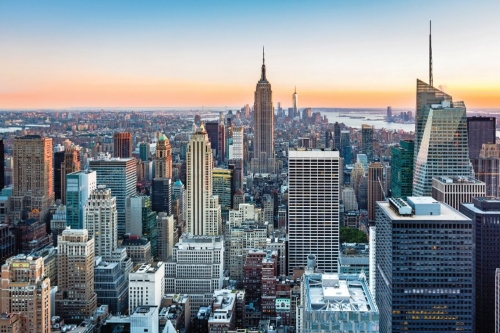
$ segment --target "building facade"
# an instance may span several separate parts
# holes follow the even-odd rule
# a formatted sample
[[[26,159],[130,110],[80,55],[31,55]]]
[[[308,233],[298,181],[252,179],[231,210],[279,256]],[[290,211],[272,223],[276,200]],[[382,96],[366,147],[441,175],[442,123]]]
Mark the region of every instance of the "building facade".
[[[69,226],[73,229],[80,229],[84,228],[83,223],[84,208],[90,195],[97,187],[97,175],[95,171],[86,170],[88,171],[80,171],[68,174],[66,177],[66,220],[67,226]]]
[[[148,305],[153,305],[160,306],[162,298],[165,292],[165,266],[163,262],[156,262],[151,264],[147,263],[137,265],[129,275],[129,310],[134,309],[139,306]]]
[[[438,201],[448,204],[456,210],[459,210],[460,204],[465,203],[472,202],[472,199],[476,197],[484,197],[486,192],[486,185],[482,182],[470,177],[444,176],[433,177],[432,184],[433,184],[432,191],[432,197]]]
[[[128,132],[118,132],[114,133],[113,140],[114,145],[113,146],[114,157],[119,158],[131,158],[132,156],[133,150],[132,133]]]
[[[378,162],[373,162],[375,163],[370,163],[368,170],[368,180],[367,178],[368,186],[368,221],[375,221],[375,213],[376,201],[384,201],[384,195],[382,182],[383,178],[383,168],[382,164]]]
[[[156,147],[155,156],[155,178],[165,178],[172,179],[172,149],[168,138],[167,138],[163,133],[158,140]]]
[[[391,195],[406,200],[407,196],[412,196],[413,184],[413,173],[414,147],[414,140],[401,140],[399,146],[391,147],[391,181],[390,185]]]

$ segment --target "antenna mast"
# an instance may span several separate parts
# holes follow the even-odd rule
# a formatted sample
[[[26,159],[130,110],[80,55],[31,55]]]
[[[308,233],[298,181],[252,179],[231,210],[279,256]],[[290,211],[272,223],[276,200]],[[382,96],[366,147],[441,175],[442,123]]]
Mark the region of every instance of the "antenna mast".
[[[430,22],[430,26],[429,43],[429,84],[432,88],[433,86],[433,69],[432,52],[432,44],[431,35],[432,31],[431,26],[431,20]]]

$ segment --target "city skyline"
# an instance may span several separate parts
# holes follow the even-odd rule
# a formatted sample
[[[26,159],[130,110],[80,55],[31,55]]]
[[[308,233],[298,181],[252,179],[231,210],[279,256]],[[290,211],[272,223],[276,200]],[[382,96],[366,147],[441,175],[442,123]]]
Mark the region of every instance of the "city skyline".
[[[256,2],[236,4],[223,1],[207,4],[199,2],[186,3],[150,2],[140,5],[127,1],[68,3],[21,1],[0,3],[0,39],[4,46],[0,61],[0,109],[92,107],[207,107],[251,104],[256,74],[254,68],[259,64],[262,44],[266,46],[266,62],[269,80],[273,83],[274,100],[290,108],[295,85],[300,96],[299,107],[380,108],[391,105],[395,108],[414,108],[414,78],[428,80],[428,21],[433,19],[434,86],[466,102],[470,109],[500,107],[499,82],[500,64],[496,60],[500,52],[500,46],[490,42],[500,38],[500,29],[494,13],[500,9],[500,4],[488,1],[479,4],[440,2],[370,3],[318,2],[313,5],[300,2]],[[437,17],[428,13],[429,5],[434,13],[446,13]]]

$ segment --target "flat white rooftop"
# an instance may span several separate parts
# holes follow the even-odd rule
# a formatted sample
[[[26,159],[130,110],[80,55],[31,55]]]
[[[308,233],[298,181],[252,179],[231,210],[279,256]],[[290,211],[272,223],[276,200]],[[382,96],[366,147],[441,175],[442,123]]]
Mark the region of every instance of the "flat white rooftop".
[[[451,220],[466,221],[470,219],[451,207],[445,204],[438,202],[439,205],[441,205],[439,215],[400,215],[394,211],[388,202],[380,201],[376,204],[393,220],[400,220],[409,221],[413,220],[418,221],[426,220],[435,221]],[[426,203],[425,201],[431,200],[427,198],[421,203]],[[414,198],[426,198],[424,197],[411,197]],[[434,202],[436,201],[431,198]]]

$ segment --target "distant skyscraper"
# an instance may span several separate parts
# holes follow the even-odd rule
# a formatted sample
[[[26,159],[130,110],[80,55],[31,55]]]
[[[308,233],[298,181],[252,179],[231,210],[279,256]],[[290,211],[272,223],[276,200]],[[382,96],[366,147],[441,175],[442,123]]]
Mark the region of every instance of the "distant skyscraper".
[[[500,219],[500,200],[492,198],[474,198],[471,203],[464,203],[460,205],[460,212],[473,220],[473,236],[475,271],[475,300],[476,328],[475,332],[481,333],[494,332],[495,322],[495,317],[499,320],[498,314],[495,316],[495,307],[499,305],[498,300],[495,303],[495,270],[500,267],[500,227],[498,222]]]
[[[84,207],[90,195],[97,187],[97,175],[95,171],[78,171],[67,175],[66,176],[66,224],[73,229],[83,229],[84,227],[83,223]]]
[[[384,201],[384,196],[382,187],[383,173],[383,168],[382,164],[378,162],[373,162],[375,163],[370,163],[368,170],[368,217],[369,221],[375,221],[375,213],[376,201]]]
[[[128,158],[132,157],[133,148],[132,137],[132,133],[128,132],[118,132],[114,133],[114,145],[113,147],[114,157],[124,158]]]
[[[97,295],[94,291],[94,239],[89,237],[87,229],[66,229],[58,239],[58,254],[57,258],[58,276],[58,289],[55,302],[56,306],[56,314],[60,316],[70,323],[81,323],[82,320],[93,315],[97,306]]]
[[[232,160],[239,159],[243,160],[244,156],[244,132],[243,127],[235,127],[232,131],[232,145],[229,146],[228,158]]]
[[[104,258],[110,257],[112,253],[117,247],[117,217],[116,198],[111,196],[111,190],[104,185],[99,185],[95,190],[91,192],[84,208],[84,228],[88,230],[89,234],[89,238],[94,238],[95,256],[100,256]]]
[[[38,210],[42,219],[44,218],[49,208],[54,202],[53,178],[52,169],[52,139],[43,137],[35,135],[14,138],[13,156],[14,168],[13,166],[14,180],[14,186],[12,198],[12,210],[14,217],[19,217],[21,212],[25,209],[29,211]]]
[[[386,122],[391,122],[392,120],[392,110],[391,106],[389,106],[387,107]]]
[[[71,173],[76,172],[81,170],[80,156],[80,152],[81,148],[78,146],[73,145],[66,148],[64,152],[64,158],[63,162],[61,166],[61,186],[60,190],[61,194],[60,200],[61,199],[63,204],[65,204],[66,196],[66,175]]]
[[[172,179],[172,149],[169,140],[163,133],[159,139],[156,146],[155,159],[155,178],[167,178]]]
[[[157,214],[152,210],[151,198],[148,196],[135,195],[127,198],[126,215],[126,232],[135,235],[144,235],[149,240],[151,248],[151,256],[156,258],[158,249],[157,245],[158,243],[158,232],[156,222],[156,218]]]
[[[300,266],[304,266],[307,255],[312,253],[316,254],[318,261],[318,268],[326,272],[337,272],[337,267],[339,240],[339,218],[340,182],[339,169],[340,159],[338,151],[325,151],[315,150],[303,151],[290,149],[289,154],[289,176],[288,217],[289,243],[288,252],[289,270]]]
[[[171,179],[167,178],[156,178],[152,180],[151,192],[152,206],[152,210],[156,212],[166,212],[169,216],[172,211],[172,183]]]
[[[0,139],[0,189],[3,189],[5,186],[5,167],[4,165],[5,161],[4,148],[4,144],[3,139]]]
[[[341,149],[341,131],[340,124],[337,122],[335,122],[334,125],[334,148],[338,150],[340,153]]]
[[[54,148],[53,157],[53,174],[54,182],[53,180],[54,188],[54,194],[55,200],[60,199],[62,199],[62,186],[61,188],[62,180],[62,175],[61,171],[65,153],[64,150],[60,151],[56,151],[56,147]]]
[[[348,165],[352,163],[352,149],[350,139],[350,133],[348,130],[344,130],[342,131],[341,132],[341,149],[340,153],[341,155],[344,159],[344,165]]]
[[[139,144],[139,154],[141,161],[145,162],[149,160],[150,154],[150,144],[146,142],[143,142]]]
[[[295,90],[293,96],[292,95],[293,101],[293,118],[297,117],[298,115],[298,95],[295,86]]]
[[[1,327],[1,332],[10,332],[51,333],[50,318],[51,313],[50,304],[50,279],[46,276],[44,268],[43,258],[39,257],[28,257],[22,255],[9,258],[2,267],[1,274],[0,297],[0,313],[17,313],[21,318],[21,328],[17,331],[8,329],[13,327]]]
[[[367,155],[368,161],[371,162],[373,161],[373,127],[369,125],[363,124],[362,127],[362,152]]]
[[[376,269],[375,273],[376,287],[376,300],[380,313],[380,332],[449,332],[456,331],[473,332],[474,314],[474,288],[473,281],[474,267],[472,233],[472,220],[445,204],[440,203],[429,197],[408,197],[408,203],[398,198],[392,198],[387,202],[377,202],[376,223]]]
[[[136,162],[134,158],[109,158],[105,156],[99,156],[97,159],[89,162],[89,168],[97,172],[97,185],[106,185],[106,187],[111,189],[111,195],[116,197],[116,201],[118,213],[118,237],[122,237],[125,232],[126,217],[125,216],[126,198],[135,194],[136,192]]]
[[[408,196],[412,196],[413,182],[413,170],[414,140],[401,140],[400,145],[391,147],[391,181],[390,186],[391,192],[391,196],[401,198],[406,200]]]
[[[469,153],[470,159],[478,159],[480,154],[481,149],[483,144],[496,144],[496,117],[467,117],[467,130]]]
[[[255,93],[254,114],[254,129],[253,158],[251,162],[252,173],[275,173],[274,142],[274,116],[271,85],[266,77],[266,68],[263,56],[263,62],[262,66],[261,77],[257,84]]]
[[[475,170],[475,174],[476,178],[486,184],[486,196],[493,197],[500,197],[500,152],[496,144],[483,144],[480,153],[479,157],[477,160],[477,170]]]
[[[187,159],[186,164],[186,204],[187,232],[196,235],[218,235],[221,231],[220,208],[218,202],[218,198],[212,195],[212,177],[213,163],[211,147],[207,134],[202,123],[200,128],[192,135],[188,145]]]
[[[438,176],[464,176],[468,177],[472,175],[472,170],[469,158],[467,134],[466,109],[463,102],[455,102],[451,104],[447,101],[443,101],[442,104],[435,104],[423,106],[425,114],[425,127],[422,131],[418,128],[416,135],[421,131],[421,137],[416,137],[421,142],[415,141],[416,163],[414,167],[413,196],[428,196],[432,194],[432,178]],[[419,120],[416,121],[418,126]]]
[[[233,173],[231,169],[214,168],[212,174],[213,195],[217,195],[219,199],[219,203],[221,207],[221,211],[227,214],[232,207],[232,197],[234,193],[231,186],[232,182]]]

